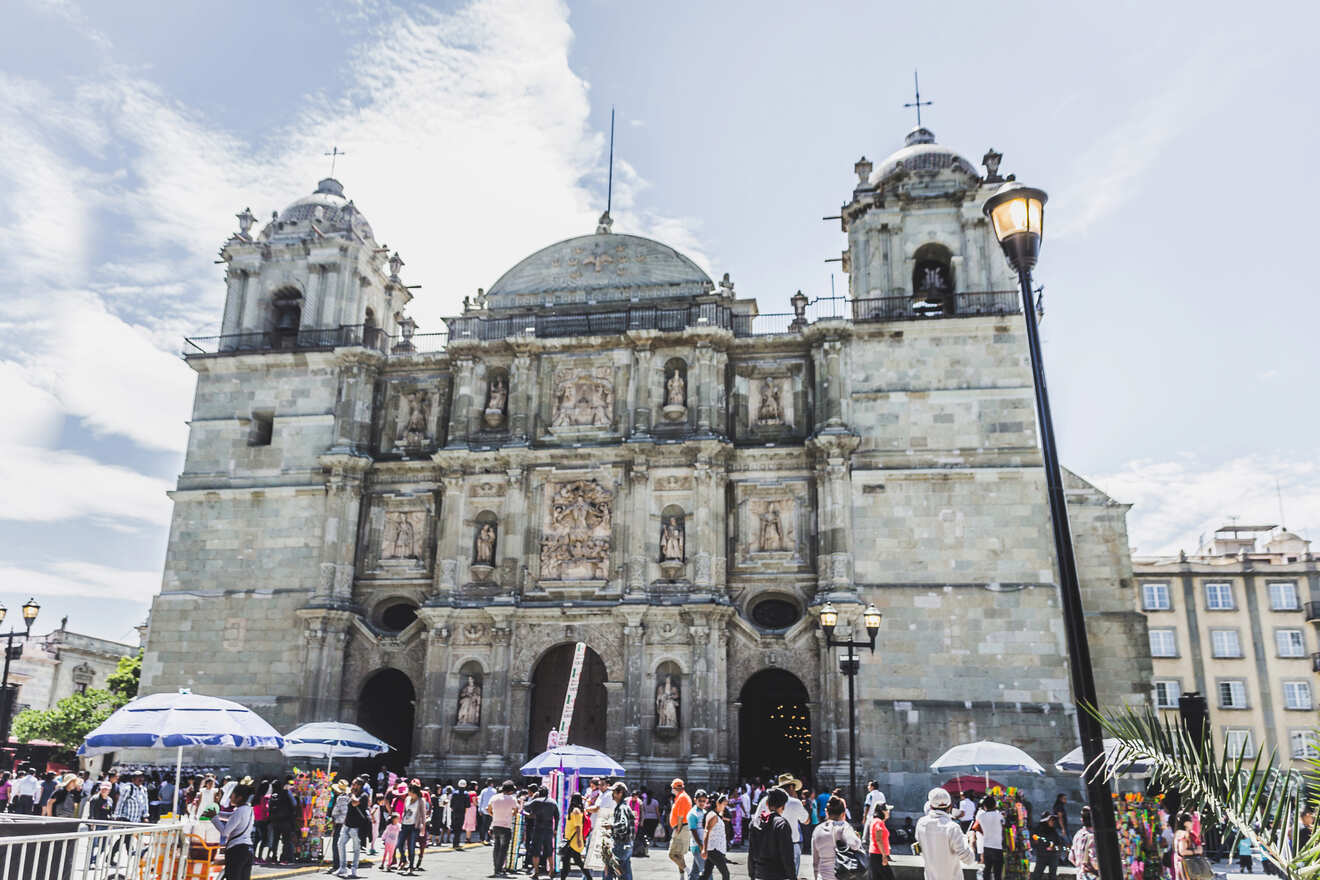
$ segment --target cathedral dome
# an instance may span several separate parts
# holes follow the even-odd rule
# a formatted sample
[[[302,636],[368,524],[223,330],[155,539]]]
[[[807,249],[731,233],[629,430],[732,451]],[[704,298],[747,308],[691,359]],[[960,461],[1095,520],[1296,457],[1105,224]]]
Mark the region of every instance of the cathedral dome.
[[[586,303],[688,297],[709,293],[714,287],[711,279],[695,262],[665,244],[644,237],[611,233],[608,217],[604,217],[597,233],[560,241],[531,254],[503,274],[489,290],[490,306],[500,308],[561,303]]]
[[[369,223],[353,202],[345,197],[342,184],[334,178],[325,178],[320,181],[314,192],[295,201],[279,213],[276,222],[277,232],[286,232],[305,229],[309,222],[314,222],[322,232],[341,231],[352,231],[366,238],[372,238],[372,231]]]
[[[889,181],[910,172],[946,172],[970,185],[981,179],[978,170],[971,162],[953,150],[937,143],[933,132],[924,127],[916,127],[906,137],[904,146],[881,162],[869,176],[868,183],[873,188],[881,188]]]

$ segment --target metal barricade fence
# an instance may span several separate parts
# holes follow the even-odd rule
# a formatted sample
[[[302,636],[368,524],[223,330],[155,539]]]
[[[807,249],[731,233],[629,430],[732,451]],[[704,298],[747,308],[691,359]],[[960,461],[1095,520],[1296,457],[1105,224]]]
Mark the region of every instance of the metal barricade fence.
[[[183,822],[148,824],[32,818],[20,824],[7,822],[0,826],[0,880],[138,880],[183,880],[189,853],[188,841]],[[73,827],[78,830],[55,830],[51,827]]]

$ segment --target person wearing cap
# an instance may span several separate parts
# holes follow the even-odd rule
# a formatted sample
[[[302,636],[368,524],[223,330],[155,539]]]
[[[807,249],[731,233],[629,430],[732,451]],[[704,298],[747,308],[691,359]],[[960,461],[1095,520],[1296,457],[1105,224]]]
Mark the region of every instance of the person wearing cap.
[[[923,816],[915,825],[916,849],[923,860],[925,880],[962,880],[962,866],[975,867],[976,860],[967,842],[965,834],[951,814],[953,807],[952,799],[948,791],[943,788],[934,788],[929,793]]]
[[[613,804],[608,815],[611,831],[613,862],[605,860],[605,880],[632,880],[631,860],[632,856],[633,840],[637,820],[634,813],[627,803],[628,787],[622,782],[617,782],[610,788]],[[675,780],[680,786],[682,780]]]
[[[467,842],[467,832],[464,826],[468,807],[471,801],[467,780],[460,778],[456,789],[451,796],[450,801],[451,818],[452,848],[457,851],[460,847],[459,834],[463,835],[463,843]]]
[[[797,793],[802,784],[792,773],[783,773],[776,778],[777,788],[785,792],[788,798],[782,814],[789,824],[794,854],[794,877],[798,876],[802,848],[801,828],[811,823],[811,817]],[[758,815],[766,812],[769,795],[769,791],[756,810]]]
[[[971,827],[973,831],[979,832],[982,840],[982,860],[984,867],[983,873],[986,880],[1002,880],[1004,863],[1003,840],[1004,814],[1000,811],[993,795],[987,794],[982,800]]]
[[[690,833],[686,818],[693,805],[691,797],[685,792],[684,780],[677,778],[670,783],[673,800],[668,820],[670,831],[670,841],[668,849],[668,858],[677,865],[680,880],[686,880],[685,854],[690,846]]]
[[[1032,880],[1041,880],[1047,872],[1052,880],[1057,876],[1060,854],[1068,848],[1069,842],[1063,836],[1059,827],[1057,816],[1048,810],[1041,817],[1040,821],[1031,833],[1031,845],[1036,861],[1031,874]]]

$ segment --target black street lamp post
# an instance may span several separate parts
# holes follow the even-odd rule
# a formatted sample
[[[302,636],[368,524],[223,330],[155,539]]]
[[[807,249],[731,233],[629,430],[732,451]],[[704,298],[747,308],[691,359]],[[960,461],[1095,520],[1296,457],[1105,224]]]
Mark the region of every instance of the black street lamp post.
[[[1077,720],[1084,758],[1089,768],[1084,778],[1093,821],[1101,880],[1121,880],[1123,874],[1116,834],[1114,809],[1109,785],[1100,769],[1103,765],[1103,736],[1100,724],[1086,708],[1098,706],[1096,690],[1060,466],[1057,451],[1039,341],[1038,318],[1031,296],[1031,271],[1037,259],[1043,230],[1043,208],[1048,196],[1041,190],[1009,181],[990,197],[983,208],[1010,265],[1018,273],[1032,369],[1044,467],[1060,581],[1060,590]]]
[[[21,635],[25,640],[30,636],[31,628],[41,607],[35,600],[31,598],[21,607],[25,626],[25,631],[12,630],[8,633],[3,670],[3,676],[0,680],[0,736],[3,740],[2,746],[8,748],[9,732],[14,701],[8,681],[11,660],[21,656],[22,646],[18,646],[16,655],[14,641],[15,637]],[[0,603],[0,622],[4,621],[7,611],[4,605]]]
[[[863,612],[863,622],[868,635],[868,641],[834,640],[834,633],[838,620],[838,613],[832,604],[827,602],[820,612],[819,620],[826,637],[827,647],[847,647],[848,655],[840,660],[840,670],[847,679],[848,685],[849,769],[849,803],[856,807],[857,803],[856,754],[856,724],[854,679],[860,668],[860,659],[854,653],[854,649],[867,648],[874,654],[875,643],[883,614],[873,604],[869,604]]]

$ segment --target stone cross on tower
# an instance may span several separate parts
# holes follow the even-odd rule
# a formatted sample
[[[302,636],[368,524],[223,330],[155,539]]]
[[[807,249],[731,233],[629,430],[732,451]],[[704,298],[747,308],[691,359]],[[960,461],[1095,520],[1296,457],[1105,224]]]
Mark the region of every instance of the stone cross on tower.
[[[914,69],[914,86],[915,100],[904,104],[904,108],[915,108],[917,116],[917,127],[922,126],[921,117],[921,107],[933,105],[933,101],[921,101],[919,89],[918,72]]]

